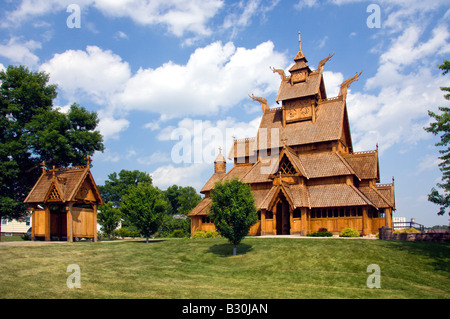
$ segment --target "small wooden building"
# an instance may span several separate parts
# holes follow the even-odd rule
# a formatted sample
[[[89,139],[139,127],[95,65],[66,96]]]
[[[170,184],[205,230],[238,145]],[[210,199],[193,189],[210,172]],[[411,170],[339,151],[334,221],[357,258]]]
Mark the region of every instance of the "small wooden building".
[[[215,227],[207,216],[211,203],[210,192],[214,191],[215,182],[236,178],[241,181],[250,185],[258,212],[258,221],[250,230],[250,235],[287,234],[298,234],[305,235],[323,228],[336,234],[347,227],[355,228],[366,235],[376,233],[381,226],[392,227],[392,213],[395,209],[394,182],[387,184],[380,184],[380,174],[378,156],[378,144],[375,150],[354,152],[352,142],[346,102],[347,89],[353,81],[359,80],[360,73],[343,82],[338,96],[327,98],[323,76],[323,67],[332,55],[320,61],[316,70],[311,70],[303,53],[299,33],[299,49],[288,77],[283,70],[271,68],[273,72],[279,74],[281,81],[276,101],[282,105],[276,108],[269,108],[266,98],[250,96],[254,101],[258,101],[262,107],[262,118],[256,138],[235,139],[228,157],[234,160],[234,165],[227,173],[225,159],[221,153],[216,160],[214,173],[201,190],[205,197],[190,213],[192,233],[198,230],[211,230]]]
[[[48,241],[53,239],[64,240],[72,242],[75,237],[84,238],[91,238],[97,242],[97,206],[104,204],[90,170],[90,158],[87,156],[87,165],[83,166],[64,168],[57,168],[47,169],[44,162],[43,165],[42,174],[28,195],[24,202],[29,204],[29,208],[32,212],[32,240],[41,237]]]

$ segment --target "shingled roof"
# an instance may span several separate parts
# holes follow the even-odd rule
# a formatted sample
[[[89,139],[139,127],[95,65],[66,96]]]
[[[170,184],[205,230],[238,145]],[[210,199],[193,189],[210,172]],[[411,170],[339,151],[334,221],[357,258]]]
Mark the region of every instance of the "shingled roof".
[[[93,177],[88,166],[56,169],[44,169],[40,177],[24,201],[26,203],[43,203],[49,201],[59,201],[61,202],[76,201],[77,197],[81,196],[80,191],[85,193],[84,196],[88,196],[99,204],[103,204],[103,201],[94,181]]]
[[[307,81],[293,84],[289,81],[282,81],[277,95],[276,101],[281,101],[301,97],[309,96],[317,94],[319,90],[322,79],[322,72],[314,72],[309,75]],[[296,65],[300,63],[298,62],[293,66],[301,67]],[[290,71],[293,71],[292,67]]]
[[[256,157],[256,150],[280,148],[283,144],[282,139],[286,145],[290,146],[310,144],[314,143],[340,140],[344,132],[345,117],[345,102],[340,98],[336,98],[323,103],[319,103],[316,112],[316,119],[314,123],[311,121],[302,121],[288,124],[283,128],[282,115],[282,108],[270,109],[263,114],[258,132],[256,138],[252,138],[239,140],[235,140],[228,156],[230,158],[239,158],[251,156]]]

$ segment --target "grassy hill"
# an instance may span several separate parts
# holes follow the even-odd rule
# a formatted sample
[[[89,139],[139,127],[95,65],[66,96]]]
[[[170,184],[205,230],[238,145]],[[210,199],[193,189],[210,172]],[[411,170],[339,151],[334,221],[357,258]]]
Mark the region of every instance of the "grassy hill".
[[[323,298],[450,298],[450,243],[405,242],[359,239],[335,239],[246,238],[238,247],[238,256],[231,256],[232,246],[223,238],[208,239],[177,239],[153,241],[148,244],[141,241],[0,246],[0,258],[1,298],[212,298],[285,298],[290,299]],[[81,270],[81,289],[69,289],[65,283],[70,273],[66,272],[69,264],[78,264]],[[381,271],[381,289],[369,289],[365,283],[368,277],[367,266],[377,264]]]

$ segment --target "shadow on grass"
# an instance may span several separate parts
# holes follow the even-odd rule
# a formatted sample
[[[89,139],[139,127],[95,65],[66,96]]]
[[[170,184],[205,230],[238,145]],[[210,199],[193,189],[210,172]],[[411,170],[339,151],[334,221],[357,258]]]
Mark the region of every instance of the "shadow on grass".
[[[103,240],[98,242],[105,243],[139,243],[149,244],[165,241],[167,240],[165,239],[149,239],[149,242],[147,243],[146,240],[147,239],[133,239],[129,240]]]
[[[424,241],[420,242],[398,241],[389,241],[391,247],[414,254],[425,256],[433,260],[429,263],[437,270],[445,271],[450,273],[450,265],[449,261],[450,257],[450,243],[446,242],[428,242]]]
[[[209,248],[209,252],[220,256],[221,257],[226,257],[233,256],[233,245],[228,243],[226,244],[214,245]],[[239,243],[237,247],[236,255],[243,255],[249,252],[253,249],[252,245],[250,245]]]

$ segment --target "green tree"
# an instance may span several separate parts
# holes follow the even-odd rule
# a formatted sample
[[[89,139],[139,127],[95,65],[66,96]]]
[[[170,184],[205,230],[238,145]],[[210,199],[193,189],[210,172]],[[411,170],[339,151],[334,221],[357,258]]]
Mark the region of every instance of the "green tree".
[[[186,216],[201,200],[201,197],[196,191],[193,187],[189,186],[184,187],[173,185],[166,189],[163,193],[165,199],[169,205],[167,213],[170,215],[178,214]]]
[[[84,165],[86,155],[92,155],[96,151],[104,151],[101,134],[95,130],[98,123],[97,115],[75,104],[71,108],[68,114],[63,114],[53,108],[53,100],[57,95],[55,85],[48,85],[49,75],[44,72],[32,72],[24,66],[9,66],[6,70],[0,71],[0,217],[10,219],[19,219],[24,217],[26,209],[23,201],[37,180],[41,172],[39,165],[44,160],[48,165],[63,166],[71,166]]]
[[[104,205],[99,206],[99,210],[97,216],[97,221],[101,226],[101,230],[108,235],[108,239],[110,239],[111,235],[114,231],[119,226],[121,218],[120,210],[114,207],[112,202],[109,202]]]
[[[146,173],[137,170],[131,171],[122,169],[118,174],[115,172],[108,175],[108,180],[105,181],[105,185],[98,187],[104,201],[113,203],[116,208],[120,207],[123,196],[129,193],[132,188],[142,183],[152,184],[152,179],[150,175]]]
[[[228,239],[233,246],[233,255],[236,255],[236,247],[249,232],[251,226],[257,222],[257,211],[254,202],[253,194],[251,193],[250,186],[235,179],[230,181],[220,182],[216,182],[214,190],[211,194],[212,203],[209,215],[216,228],[220,235]]]
[[[202,198],[201,197],[192,186],[187,186],[181,188],[179,193],[178,200],[179,205],[178,209],[178,213],[182,215],[186,216],[190,213],[193,208],[195,208]]]
[[[140,233],[146,237],[148,244],[149,237],[157,231],[161,224],[168,204],[163,199],[161,191],[155,187],[147,183],[141,183],[134,187],[130,188],[129,194],[124,195],[122,199],[121,208],[122,213],[135,227],[139,229]]]
[[[444,215],[446,210],[450,205],[450,145],[449,147],[450,139],[450,107],[439,107],[440,114],[428,111],[429,116],[435,120],[430,126],[425,128],[426,131],[436,135],[440,134],[440,142],[436,143],[435,146],[445,148],[439,150],[439,153],[443,155],[438,158],[441,160],[439,167],[443,175],[442,178],[442,183],[438,183],[436,186],[443,190],[442,195],[437,189],[433,187],[430,194],[428,196],[428,200],[440,206],[440,209],[437,215]],[[450,62],[445,59],[443,64],[437,66],[443,71],[442,74],[445,75],[450,71]],[[450,92],[450,87],[441,87],[441,90],[445,92]],[[448,93],[444,95],[445,100],[450,100],[450,94]]]

